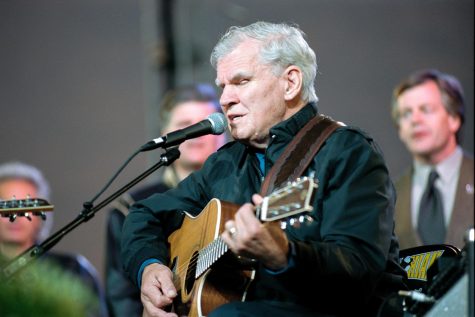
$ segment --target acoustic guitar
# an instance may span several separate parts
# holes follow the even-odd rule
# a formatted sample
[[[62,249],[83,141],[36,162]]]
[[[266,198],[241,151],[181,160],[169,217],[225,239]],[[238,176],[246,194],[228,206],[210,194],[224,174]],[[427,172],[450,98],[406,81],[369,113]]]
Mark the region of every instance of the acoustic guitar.
[[[180,316],[185,315],[191,317],[206,316],[209,312],[218,306],[231,301],[245,301],[247,290],[254,277],[255,261],[235,256],[228,248],[220,236],[224,229],[224,223],[233,217],[239,206],[228,202],[212,199],[196,217],[186,213],[181,228],[172,233],[169,237],[171,260],[170,268],[174,274],[174,280],[178,293],[171,309]],[[270,195],[264,198],[263,203],[255,208],[257,217],[264,223],[280,221],[282,229],[289,224],[295,226],[303,222],[313,220],[307,215],[303,215],[313,209],[312,204],[314,192],[318,184],[311,178],[305,177],[297,180],[275,191]]]

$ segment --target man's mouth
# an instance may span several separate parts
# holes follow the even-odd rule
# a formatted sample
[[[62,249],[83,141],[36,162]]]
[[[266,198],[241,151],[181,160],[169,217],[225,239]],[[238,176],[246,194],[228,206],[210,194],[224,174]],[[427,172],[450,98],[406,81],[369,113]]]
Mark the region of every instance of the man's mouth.
[[[417,140],[425,137],[429,134],[427,132],[421,131],[420,132],[416,132],[412,134],[412,139]]]
[[[239,121],[243,116],[241,115],[228,115],[228,119],[230,123],[234,123]]]

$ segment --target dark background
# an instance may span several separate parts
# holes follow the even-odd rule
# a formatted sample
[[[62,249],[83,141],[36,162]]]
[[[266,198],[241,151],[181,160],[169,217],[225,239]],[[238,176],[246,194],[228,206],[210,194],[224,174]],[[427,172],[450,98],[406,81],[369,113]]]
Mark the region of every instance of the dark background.
[[[262,0],[258,1],[188,0],[165,1],[107,0],[0,0],[0,162],[19,160],[35,165],[44,171],[53,189],[52,202],[55,206],[55,232],[72,221],[82,209],[82,204],[94,196],[133,152],[146,141],[159,135],[155,121],[158,102],[165,90],[177,84],[199,81],[214,82],[214,71],[208,63],[211,48],[230,25],[245,25],[258,20],[296,23],[308,34],[308,40],[318,55],[319,70],[316,83],[320,111],[350,125],[357,125],[371,133],[383,149],[392,177],[397,177],[410,162],[410,157],[398,139],[389,114],[390,98],[393,87],[405,76],[416,69],[434,67],[457,76],[465,88],[467,104],[464,147],[473,154],[474,14],[474,0],[351,0]],[[94,218],[74,229],[54,249],[81,253],[90,259],[103,277],[107,208],[103,208]],[[139,155],[129,164],[107,192],[99,198],[99,202],[156,162],[161,153],[157,151]],[[157,177],[156,173],[143,182]]]

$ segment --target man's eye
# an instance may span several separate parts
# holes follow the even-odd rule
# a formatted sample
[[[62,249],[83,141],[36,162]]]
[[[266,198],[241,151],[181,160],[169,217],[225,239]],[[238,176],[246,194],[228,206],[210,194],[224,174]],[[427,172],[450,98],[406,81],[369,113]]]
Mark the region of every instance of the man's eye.
[[[411,111],[407,110],[403,111],[400,114],[400,118],[402,119],[406,119],[410,117],[411,113]]]
[[[249,81],[248,79],[243,79],[238,83],[241,85],[247,84]]]
[[[421,112],[426,114],[430,114],[430,113],[434,112],[434,109],[430,106],[424,106],[421,108]]]

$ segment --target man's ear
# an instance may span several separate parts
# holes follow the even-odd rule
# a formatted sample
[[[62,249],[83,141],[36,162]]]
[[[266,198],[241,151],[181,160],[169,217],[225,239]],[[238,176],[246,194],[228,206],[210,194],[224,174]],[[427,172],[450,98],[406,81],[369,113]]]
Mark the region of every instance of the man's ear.
[[[460,128],[462,123],[461,120],[460,116],[456,115],[453,115],[449,114],[448,122],[450,130],[455,134],[457,133]]]
[[[301,69],[298,66],[292,65],[285,69],[284,73],[283,73],[285,81],[285,85],[284,100],[288,101],[292,100],[301,94],[302,88],[302,83],[303,81]]]

